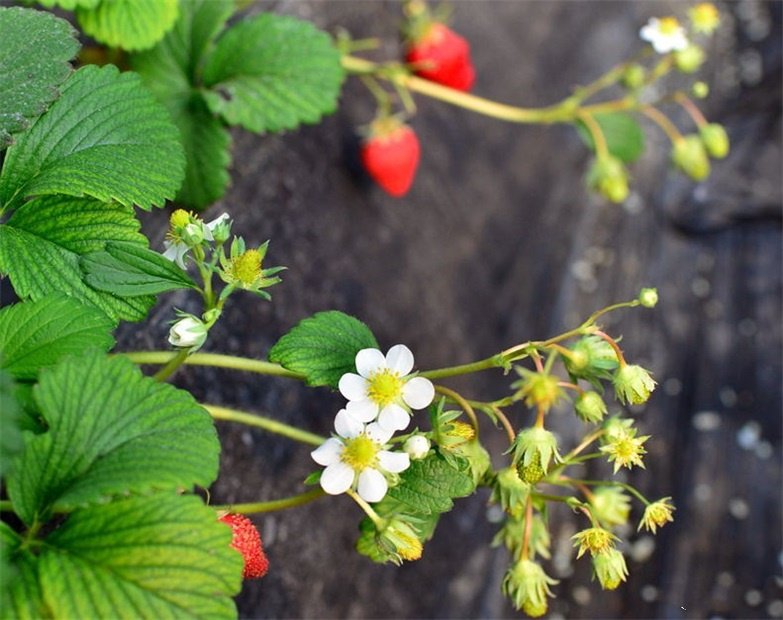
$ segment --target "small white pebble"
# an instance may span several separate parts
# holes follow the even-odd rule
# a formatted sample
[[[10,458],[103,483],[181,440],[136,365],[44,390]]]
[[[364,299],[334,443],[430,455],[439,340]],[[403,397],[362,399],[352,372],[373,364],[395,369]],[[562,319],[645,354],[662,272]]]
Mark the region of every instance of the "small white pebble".
[[[651,536],[643,536],[632,545],[629,554],[632,560],[636,562],[643,562],[650,558],[654,552],[656,545],[654,538]]]
[[[712,496],[712,487],[705,483],[701,483],[695,486],[693,494],[695,499],[699,502],[706,502],[710,500]]]
[[[249,447],[253,446],[253,442],[254,443],[252,434],[248,431],[246,431],[241,434],[241,440],[244,445],[248,447]]]
[[[763,601],[763,595],[759,590],[755,589],[749,589],[745,594],[744,599],[747,605],[754,607],[760,605]]]
[[[718,576],[717,581],[718,585],[724,588],[728,588],[735,584],[735,578],[733,574],[727,571],[722,571]]]
[[[761,427],[759,423],[751,420],[742,426],[737,433],[736,438],[738,445],[745,450],[751,450],[756,448],[759,442],[761,434]]]
[[[721,425],[721,418],[718,413],[711,411],[702,411],[695,414],[692,421],[693,426],[697,431],[705,432],[717,430]]]
[[[739,520],[743,520],[748,517],[750,510],[748,503],[744,500],[740,498],[734,498],[729,501],[729,513],[735,518]]]
[[[773,447],[769,442],[765,441],[761,441],[755,448],[754,452],[757,457],[762,460],[767,460],[772,457],[773,453]]]
[[[641,596],[644,601],[648,603],[654,602],[658,599],[659,595],[659,591],[655,586],[651,585],[644,585],[641,590]]]
[[[679,379],[675,377],[670,377],[664,382],[663,387],[665,393],[670,396],[675,396],[681,393],[682,389],[682,383]]]
[[[577,604],[580,605],[585,606],[589,604],[591,600],[591,592],[587,587],[583,586],[578,586],[572,589],[572,597]]]

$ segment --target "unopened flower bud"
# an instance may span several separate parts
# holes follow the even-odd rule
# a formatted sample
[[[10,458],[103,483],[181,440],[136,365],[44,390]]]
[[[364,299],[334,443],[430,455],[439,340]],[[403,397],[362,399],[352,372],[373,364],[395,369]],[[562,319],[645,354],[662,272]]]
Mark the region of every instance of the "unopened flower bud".
[[[547,612],[547,596],[553,596],[549,586],[559,582],[549,577],[540,565],[528,559],[523,559],[514,564],[506,574],[502,586],[504,594],[509,598],[516,609],[522,610],[531,617],[541,617]]]
[[[592,560],[595,578],[597,577],[603,589],[608,590],[615,590],[621,583],[625,581],[628,575],[628,571],[625,559],[622,553],[618,549],[610,548],[593,556]]]
[[[658,293],[656,288],[643,288],[640,292],[638,299],[641,305],[647,308],[652,308],[656,306],[658,302]]]
[[[637,63],[634,63],[627,67],[622,76],[622,83],[628,90],[635,90],[643,86],[646,78],[646,69],[641,65]]]
[[[645,369],[637,365],[625,365],[618,369],[613,378],[613,383],[616,395],[620,402],[636,405],[645,403],[654,389],[655,389],[656,383]]]
[[[403,520],[397,518],[391,520],[379,534],[384,543],[391,546],[394,551],[402,560],[413,561],[420,559],[423,551],[423,546],[419,538],[411,526]]]
[[[186,315],[171,326],[168,339],[170,344],[177,347],[191,349],[195,351],[203,345],[207,337],[208,329],[202,321],[191,315]]]
[[[599,527],[592,527],[581,531],[572,536],[575,547],[579,547],[576,558],[580,558],[585,552],[590,551],[591,555],[595,555],[613,547],[617,537],[607,530]]]
[[[698,99],[702,99],[706,98],[709,94],[709,86],[705,82],[701,81],[696,81],[691,88],[691,92],[694,97]]]
[[[429,439],[422,435],[413,435],[406,440],[403,447],[404,451],[409,455],[412,460],[419,460],[426,457],[430,449],[431,445]]]
[[[689,9],[689,16],[693,27],[696,32],[707,34],[711,34],[718,26],[720,22],[720,15],[718,10],[715,5],[709,2],[703,2]]]
[[[603,486],[595,489],[590,499],[591,510],[596,519],[603,524],[610,526],[618,526],[626,523],[630,514],[630,497],[618,487],[612,486]]]
[[[600,422],[607,413],[607,407],[601,395],[592,390],[581,393],[574,403],[574,407],[577,414],[583,421],[594,423]]]
[[[611,155],[606,155],[596,159],[588,173],[587,178],[588,186],[599,193],[613,203],[621,203],[626,199],[629,193],[628,172],[621,160]]]
[[[730,148],[728,135],[722,125],[715,123],[711,123],[703,126],[699,129],[701,139],[710,157],[717,159],[723,159],[728,153]]]
[[[195,247],[204,241],[205,237],[203,224],[199,221],[186,224],[182,230],[181,237],[184,243],[190,247]]]
[[[710,174],[710,165],[707,152],[699,135],[691,134],[680,139],[674,144],[671,155],[672,161],[675,166],[685,174],[694,180],[699,181],[704,179]]]
[[[670,503],[671,497],[665,497],[653,503],[649,504],[646,508],[638,528],[639,530],[643,527],[654,534],[656,533],[658,527],[662,527],[667,523],[673,521],[673,512],[676,508]]]
[[[705,54],[700,46],[693,44],[689,44],[685,49],[674,52],[675,65],[681,72],[690,74],[696,72],[704,62],[705,58]]]
[[[535,426],[519,432],[512,447],[514,452],[512,460],[518,471],[526,472],[529,467],[531,476],[520,475],[523,479],[527,477],[531,478],[534,471],[542,470],[538,479],[548,472],[551,460],[558,464],[562,459],[557,449],[557,441],[553,433],[543,428]]]

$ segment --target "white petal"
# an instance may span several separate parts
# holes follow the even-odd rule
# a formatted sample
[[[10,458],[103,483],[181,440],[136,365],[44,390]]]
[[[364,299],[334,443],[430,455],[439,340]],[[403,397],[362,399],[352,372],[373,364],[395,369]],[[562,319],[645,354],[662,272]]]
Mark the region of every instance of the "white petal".
[[[393,434],[393,430],[384,428],[378,422],[374,422],[367,425],[365,432],[368,437],[380,445],[385,445],[391,438]]]
[[[211,232],[214,232],[214,229],[220,224],[226,220],[230,218],[229,214],[224,212],[224,213],[209,222],[205,224],[206,228]]]
[[[398,473],[407,469],[410,465],[410,458],[408,454],[403,452],[394,452],[382,450],[378,452],[378,457],[381,468],[386,471],[393,473]]]
[[[653,40],[657,38],[657,27],[651,23],[649,23],[640,29],[640,38],[648,42]]]
[[[338,385],[339,390],[344,397],[352,401],[360,401],[367,399],[367,387],[368,383],[366,379],[354,373],[345,373],[340,379]]]
[[[378,417],[378,424],[383,428],[391,432],[405,429],[409,424],[411,415],[400,406],[395,404],[391,404],[382,409]]]
[[[361,498],[368,502],[378,502],[385,496],[388,489],[388,484],[382,473],[375,469],[371,468],[367,468],[359,475],[357,491]]]
[[[327,494],[335,495],[343,493],[349,489],[353,483],[355,475],[354,470],[348,465],[342,462],[338,462],[327,467],[322,474],[320,480],[320,485]]]
[[[433,384],[428,379],[421,377],[414,377],[405,383],[403,387],[403,399],[405,403],[413,409],[422,409],[430,405],[433,400],[435,392]]]
[[[391,369],[398,373],[401,377],[410,373],[414,365],[414,358],[412,353],[408,347],[402,344],[398,344],[390,348],[386,355],[386,365]]]
[[[362,400],[360,401],[351,401],[347,403],[345,408],[352,416],[360,421],[365,423],[373,421],[377,417],[379,410],[379,406],[375,402],[368,400]]]
[[[358,374],[363,377],[368,378],[375,372],[386,367],[386,360],[379,349],[367,348],[359,351],[356,355],[355,362]]]
[[[345,438],[352,438],[358,436],[364,429],[364,424],[345,409],[341,409],[336,415],[334,424],[337,434]]]
[[[311,456],[319,465],[328,466],[339,461],[340,454],[343,452],[344,446],[342,442],[335,438],[329,438],[320,446],[311,452]]]

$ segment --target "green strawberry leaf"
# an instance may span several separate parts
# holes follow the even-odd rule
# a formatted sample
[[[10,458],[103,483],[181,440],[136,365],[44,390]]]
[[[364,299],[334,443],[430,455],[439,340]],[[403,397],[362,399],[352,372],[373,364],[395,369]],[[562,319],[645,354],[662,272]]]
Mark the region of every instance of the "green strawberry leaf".
[[[156,299],[150,296],[122,297],[93,289],[83,281],[79,262],[81,255],[104,250],[108,241],[121,241],[145,247],[148,240],[138,231],[139,225],[131,208],[90,199],[61,196],[45,196],[28,202],[15,211],[5,225],[0,225],[0,273],[9,275],[14,289],[20,297],[38,300],[53,293],[65,293],[100,309],[115,322],[121,319],[135,321],[142,320]]]
[[[8,471],[13,458],[22,451],[23,445],[20,423],[22,418],[22,410],[16,396],[17,386],[11,375],[4,370],[0,370],[0,430],[0,477],[4,477]],[[5,357],[0,357],[1,363]]]
[[[111,333],[114,325],[103,312],[95,308],[86,306],[69,297],[52,295],[37,301],[14,304],[0,310],[0,349],[3,353],[0,359],[0,367],[17,379],[35,379],[41,368],[55,365],[62,358],[70,354],[80,354],[92,348],[108,351],[115,343]]]
[[[19,8],[0,8],[0,39],[2,46],[0,57],[0,74],[2,81],[0,92],[0,151],[15,142],[12,135],[28,128],[32,120],[44,112],[50,103],[59,96],[58,87],[72,71],[69,61],[74,58],[79,48],[75,30],[69,23],[48,13]]]
[[[237,613],[231,597],[240,591],[243,559],[230,545],[232,537],[231,529],[217,519],[215,511],[204,505],[198,497],[172,494],[159,494],[149,497],[130,498],[74,512],[64,524],[47,537],[38,560],[40,587],[50,617],[58,618],[235,618]]]
[[[81,266],[85,274],[85,280],[88,285],[97,290],[115,294],[123,297],[156,294],[172,290],[197,287],[187,273],[170,260],[158,253],[138,245],[126,243],[107,242],[105,250],[85,255],[81,259]]]
[[[58,7],[72,11],[78,8],[94,8],[103,0],[37,0],[38,4],[48,8]]]
[[[424,459],[411,461],[411,466],[400,475],[400,483],[389,490],[388,495],[392,498],[407,506],[408,510],[419,513],[427,514],[447,512],[453,507],[452,499],[469,495],[475,490],[476,486],[469,471],[461,471],[451,466],[438,454],[434,453]]]
[[[233,3],[208,0],[184,0],[180,7],[181,16],[171,31],[151,50],[132,55],[131,63],[159,101],[167,107],[181,135],[186,157],[185,180],[176,198],[177,202],[202,210],[224,195],[229,182],[228,168],[231,162],[230,146],[231,138],[220,119],[211,112],[199,91],[203,58],[234,9]]]
[[[48,431],[39,435],[25,434],[25,448],[8,482],[8,491],[18,515],[28,524],[54,511],[68,511],[80,506],[103,502],[115,496],[164,489],[187,489],[195,485],[208,486],[217,476],[219,444],[210,416],[187,392],[143,376],[138,368],[126,359],[93,354],[68,358],[53,368],[41,373],[34,395],[41,413],[49,425]]]
[[[307,22],[288,17],[269,14],[261,14],[236,24],[223,34],[206,60],[204,68],[204,84],[210,89],[204,95],[211,110],[220,115],[231,125],[240,125],[253,132],[275,132],[296,127],[302,123],[317,123],[323,115],[334,111],[344,74],[340,62],[340,55],[328,35]]]
[[[637,160],[643,152],[645,147],[645,138],[643,130],[637,121],[631,116],[625,113],[613,112],[592,115],[602,132],[607,143],[607,148],[611,154],[626,163],[631,163]],[[591,150],[595,150],[592,135],[585,125],[580,121],[575,124],[580,137]]]
[[[178,16],[178,0],[103,0],[94,7],[77,8],[76,15],[84,32],[105,45],[131,51],[147,49],[154,46],[174,24]]]
[[[87,66],[78,70],[63,84],[61,96],[7,152],[0,178],[0,209],[18,208],[25,198],[49,194],[93,197],[103,201],[115,201],[125,206],[137,205],[145,209],[163,205],[167,198],[173,198],[183,178],[184,158],[176,129],[165,111],[142,85],[139,76],[133,73],[120,73],[115,66]]]
[[[42,595],[38,580],[36,557],[28,550],[20,549],[22,541],[17,533],[12,530],[6,523],[0,521],[0,600],[2,601],[3,617],[25,619],[42,618],[46,617]]]
[[[270,361],[278,363],[287,369],[305,375],[307,384],[311,386],[329,386],[336,388],[342,375],[349,372],[356,372],[355,361],[356,354],[363,348],[378,348],[377,341],[368,327],[357,319],[338,311],[319,312],[302,321],[278,341],[272,348],[269,354]]]

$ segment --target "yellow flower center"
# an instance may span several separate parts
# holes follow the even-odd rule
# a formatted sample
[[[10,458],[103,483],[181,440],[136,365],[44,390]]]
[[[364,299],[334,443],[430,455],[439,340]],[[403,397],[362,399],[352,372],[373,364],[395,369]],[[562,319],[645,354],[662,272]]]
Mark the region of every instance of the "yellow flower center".
[[[702,32],[709,34],[719,25],[720,19],[720,15],[718,10],[714,4],[706,2],[696,5],[690,12],[690,16],[696,30]]]
[[[261,256],[259,251],[255,249],[249,249],[233,260],[232,268],[233,276],[243,284],[249,286],[255,283],[257,279],[261,276]]]
[[[650,505],[648,511],[649,519],[658,526],[662,527],[668,522],[673,520],[671,512],[668,506],[657,503]]]
[[[423,550],[423,546],[419,539],[401,532],[398,532],[397,536],[399,537],[401,544],[397,546],[397,551],[401,558],[407,561],[414,561],[421,558]]]
[[[371,375],[368,381],[368,395],[370,399],[381,407],[381,408],[393,403],[401,397],[403,382],[397,373],[387,369],[383,369]]]
[[[672,35],[676,33],[680,27],[678,20],[674,17],[665,17],[660,19],[659,24],[659,30],[661,34],[668,35]]]
[[[190,216],[187,211],[182,209],[178,209],[171,213],[170,220],[170,224],[173,229],[182,228],[187,225],[190,221]]]
[[[453,421],[451,424],[448,434],[452,436],[464,438],[467,442],[475,437],[475,430],[472,425],[459,421]]]
[[[365,435],[361,435],[344,441],[345,446],[340,459],[356,471],[363,471],[365,468],[373,466],[377,463],[377,454],[380,448],[379,444],[374,441]]]

